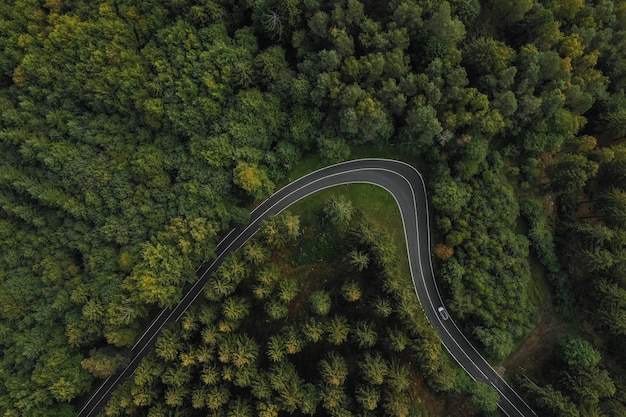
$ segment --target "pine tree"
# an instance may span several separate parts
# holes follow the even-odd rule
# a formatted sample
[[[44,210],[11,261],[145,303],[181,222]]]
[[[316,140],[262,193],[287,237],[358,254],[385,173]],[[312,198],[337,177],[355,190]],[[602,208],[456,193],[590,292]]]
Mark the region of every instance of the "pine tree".
[[[270,336],[270,337],[267,343],[267,354],[270,360],[274,362],[281,362],[284,358],[286,354],[285,349],[285,336],[281,334]]]
[[[392,351],[396,352],[400,352],[404,351],[407,346],[410,342],[410,339],[404,331],[396,326],[393,328],[387,328],[387,345]]]
[[[182,386],[174,386],[167,389],[165,393],[165,403],[170,406],[175,407],[179,407],[184,404],[185,398],[188,393],[188,389]]]
[[[399,393],[407,390],[410,386],[409,371],[407,367],[396,357],[393,357],[388,367],[386,375],[388,384],[394,392]]]
[[[345,359],[340,354],[335,351],[330,351],[326,356],[326,357],[319,362],[318,366],[322,380],[326,384],[338,386],[344,383],[348,375],[348,367]]]
[[[201,324],[206,325],[213,324],[218,316],[218,309],[216,305],[204,303],[199,308],[198,316],[198,320]]]
[[[228,417],[253,417],[252,409],[248,401],[238,396],[235,401],[230,401],[229,408],[227,414]]]
[[[181,352],[179,355],[180,362],[183,367],[189,367],[193,366],[196,362],[196,355],[195,351],[192,351],[188,352]]]
[[[209,325],[204,328],[201,333],[202,338],[202,342],[206,345],[211,346],[215,346],[220,339],[220,333],[217,327],[213,325]]]
[[[614,395],[616,391],[616,386],[606,370],[601,369],[597,367],[592,367],[571,373],[567,372],[564,375],[565,385],[580,398],[580,402],[584,402],[597,403],[602,398],[610,397]]]
[[[251,338],[244,334],[245,335],[237,335],[231,354],[231,361],[237,368],[241,368],[253,364],[256,360],[258,356],[259,348],[255,341]]]
[[[282,278],[281,272],[277,265],[273,264],[269,264],[264,266],[256,275],[256,280],[260,283],[264,285],[272,287],[275,283],[279,282]]]
[[[146,407],[152,405],[157,400],[158,394],[154,387],[148,386],[146,385],[142,386],[134,385],[131,389],[131,393],[134,405],[141,407]]]
[[[250,310],[250,306],[249,302],[245,299],[241,297],[228,297],[222,304],[222,313],[224,317],[228,320],[233,321],[238,321],[244,319],[248,315]]]
[[[162,375],[161,379],[164,384],[171,386],[177,387],[181,387],[187,383],[191,378],[191,373],[189,368],[178,365],[173,365],[175,366],[168,367]]]
[[[344,316],[336,316],[328,322],[326,330],[328,343],[329,342],[334,345],[339,345],[347,340],[350,329],[347,319]]]
[[[386,393],[384,402],[383,406],[387,415],[392,416],[405,416],[409,415],[410,408],[410,400],[407,394],[403,392],[402,393],[398,393],[390,391]]]
[[[189,340],[193,336],[195,332],[198,328],[198,324],[196,321],[195,313],[194,315],[189,309],[184,315],[181,321],[182,338],[185,340]]]
[[[351,201],[347,199],[344,195],[332,195],[327,201],[323,210],[334,225],[344,225],[350,222],[353,216],[355,211]]]
[[[358,283],[354,281],[348,281],[342,285],[341,289],[342,295],[345,300],[349,302],[355,302],[361,299],[362,293],[360,287]]]
[[[598,212],[603,216],[608,225],[616,226],[622,228],[626,227],[626,192],[614,187],[612,187],[607,190],[603,191],[598,198],[597,202],[593,205],[597,207]]]
[[[263,300],[267,298],[272,294],[273,288],[270,286],[263,284],[253,285],[252,290],[254,297],[258,300]]]
[[[390,316],[393,311],[393,308],[390,300],[386,298],[376,298],[373,302],[372,309],[373,307],[374,312],[378,317],[382,318],[386,318]]]
[[[609,332],[615,335],[626,335],[626,290],[615,284],[603,280],[598,285],[598,290],[600,299],[600,303],[597,314],[601,324],[608,328]]]
[[[205,407],[206,403],[206,398],[208,395],[208,389],[205,387],[197,387],[192,390],[191,401],[192,407],[195,409],[200,409]]]
[[[348,398],[342,386],[333,385],[329,384],[323,384],[320,389],[319,393],[322,404],[325,409],[331,412],[331,415],[333,415],[340,409],[342,409],[347,406],[348,402]]]
[[[251,384],[251,392],[254,397],[260,400],[269,400],[272,395],[272,387],[270,382],[267,376],[267,372],[262,370],[257,373]]]
[[[360,272],[367,268],[369,264],[370,260],[368,254],[355,249],[350,251],[348,255],[348,259],[347,260],[350,265],[358,271]]]
[[[230,395],[228,390],[225,386],[221,385],[216,385],[209,388],[207,397],[206,398],[206,406],[211,410],[216,410],[222,407],[228,403]]]
[[[302,328],[302,332],[304,336],[308,341],[316,343],[321,340],[325,332],[325,328],[323,323],[317,321],[314,317],[310,317],[308,321],[303,324]]]
[[[257,413],[259,417],[278,417],[280,409],[278,405],[270,403],[262,402],[258,402],[257,405]]]
[[[380,391],[376,387],[369,385],[361,385],[356,387],[356,400],[361,407],[366,410],[370,411],[375,410],[378,406],[380,399]]]
[[[288,314],[288,309],[284,302],[278,299],[273,299],[268,301],[265,305],[265,310],[268,316],[273,320],[279,320],[285,318]]]
[[[194,353],[195,353],[195,361],[198,363],[203,364],[208,363],[214,359],[213,351],[214,350],[209,347],[203,344],[196,349]]]
[[[235,291],[236,287],[235,283],[225,278],[217,276],[214,276],[208,283],[204,291],[205,297],[210,301],[217,301],[231,294]]]
[[[299,289],[299,280],[291,278],[293,279],[286,279],[280,282],[279,287],[279,294],[278,292],[279,297],[283,302],[287,303],[292,300],[298,295]]]
[[[331,306],[331,299],[330,295],[327,291],[319,290],[313,292],[309,298],[310,305],[313,312],[318,315],[323,316],[329,313]]]
[[[157,356],[167,361],[172,361],[177,358],[178,354],[182,347],[180,340],[180,336],[178,332],[170,328],[165,328],[162,332],[158,338],[156,344],[155,351]]]
[[[369,321],[358,321],[355,325],[352,331],[352,338],[354,342],[359,348],[366,349],[373,347],[377,343],[378,337],[374,323]]]
[[[133,376],[133,381],[135,385],[140,386],[149,386],[155,383],[157,379],[161,375],[164,370],[164,366],[160,361],[154,360],[154,354],[150,354],[143,359],[138,366]]]
[[[247,242],[243,249],[244,258],[249,262],[255,265],[259,265],[263,263],[267,256],[266,250],[261,243],[254,239]]]
[[[171,411],[167,406],[162,403],[157,403],[149,409],[147,416],[148,417],[170,417],[170,413]]]
[[[221,381],[220,371],[216,365],[210,364],[212,365],[207,365],[203,366],[200,377],[201,381],[206,385],[215,385]]]
[[[358,362],[360,373],[364,380],[369,383],[375,385],[380,385],[383,383],[388,372],[387,364],[383,357],[378,353],[373,354],[366,353],[362,361]]]
[[[288,354],[292,355],[297,353],[301,351],[304,347],[304,339],[295,326],[290,325],[283,330],[284,340],[284,351]]]
[[[281,405],[287,412],[292,413],[296,410],[302,399],[305,391],[304,383],[298,375],[294,365],[288,362],[279,362],[271,366],[269,376],[269,380],[272,387],[278,395]]]

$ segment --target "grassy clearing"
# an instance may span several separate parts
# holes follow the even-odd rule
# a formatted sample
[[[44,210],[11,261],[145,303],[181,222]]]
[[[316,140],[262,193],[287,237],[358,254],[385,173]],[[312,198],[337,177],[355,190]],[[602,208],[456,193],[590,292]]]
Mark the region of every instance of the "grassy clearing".
[[[301,216],[302,224],[316,220],[329,197],[335,194],[343,194],[351,201],[356,209],[361,211],[367,219],[387,230],[393,237],[401,256],[407,260],[406,245],[401,216],[395,200],[385,189],[369,184],[352,184],[333,187],[316,193],[298,202],[290,207],[291,211]],[[394,146],[383,148],[363,147],[353,151],[349,159],[372,158],[386,158],[400,160],[411,163]],[[278,188],[287,183],[330,164],[318,156],[314,155],[304,158],[290,174],[285,182],[278,184]],[[321,257],[330,250],[328,241],[323,240],[313,248],[315,253]],[[409,273],[408,261],[401,261],[402,271],[408,275]]]
[[[531,279],[528,284],[527,291],[531,301],[542,314],[546,312],[552,312],[554,308],[550,291],[550,286],[545,275],[545,268],[539,261],[534,254],[531,253],[529,257],[529,264],[531,272]]]
[[[333,195],[344,195],[351,201],[356,209],[362,212],[367,219],[388,231],[393,237],[400,254],[400,259],[407,258],[405,239],[402,221],[398,207],[393,197],[385,189],[369,184],[351,184],[347,185],[341,185],[320,191],[294,204],[290,209],[293,213],[300,215],[302,224],[310,223],[317,219],[327,200]],[[320,243],[312,248],[322,259],[325,252],[332,249],[325,246],[325,239],[320,239]],[[403,260],[401,264],[403,273],[409,274],[408,262]]]

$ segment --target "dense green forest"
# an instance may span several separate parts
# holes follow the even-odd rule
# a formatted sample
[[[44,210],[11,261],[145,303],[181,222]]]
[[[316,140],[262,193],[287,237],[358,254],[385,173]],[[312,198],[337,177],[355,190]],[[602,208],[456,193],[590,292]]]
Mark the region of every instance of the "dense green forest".
[[[418,415],[422,407],[416,384],[424,374],[430,386],[437,391],[451,390],[456,378],[454,370],[415,296],[411,279],[400,268],[397,246],[389,234],[353,210],[350,200],[335,196],[324,207],[327,215],[301,228],[298,216],[286,211],[263,225],[257,237],[225,262],[204,292],[204,299],[187,312],[180,322],[164,331],[157,341],[154,353],[143,360],[131,381],[118,390],[105,411],[104,415],[164,415],[168,410],[195,409],[245,416],[276,416],[280,414],[346,416],[353,413],[385,416]],[[498,396],[466,382],[458,392],[476,399],[474,406],[495,410]],[[310,263],[313,252],[325,261]],[[290,230],[276,240],[276,229]],[[338,227],[329,231],[328,222]]]
[[[213,256],[216,241],[230,228],[246,221],[251,202],[272,192],[306,156],[318,155],[324,163],[392,150],[425,173],[432,207],[436,273],[454,319],[494,364],[526,350],[528,340],[549,318],[561,329],[540,343],[538,357],[531,352],[505,374],[542,416],[626,416],[626,122],[626,1],[602,0],[93,0],[11,0],[0,3],[0,411],[3,416],[72,416],[97,383],[123,365],[136,338],[154,310],[176,304],[198,265]],[[404,312],[393,304],[406,302],[401,287],[384,289],[389,299],[376,308],[364,279],[385,272],[384,249],[358,239],[358,215],[337,245],[347,251],[336,264],[355,269],[320,290],[317,302],[331,304],[326,315],[304,306],[288,308],[303,292],[294,277],[253,289],[263,272],[286,268],[284,253],[298,230],[293,215],[275,219],[275,233],[258,239],[230,259],[214,280],[225,286],[206,290],[207,303],[191,310],[179,327],[168,329],[144,367],[155,372],[117,392],[108,410],[137,416],[188,415],[205,406],[217,415],[254,415],[262,404],[296,414],[345,415],[369,415],[373,397],[389,415],[419,415],[409,386],[388,372],[420,380],[449,401],[460,394],[474,398],[467,415],[491,415],[490,392],[470,385],[450,367],[427,324],[409,322],[419,309],[414,298]],[[253,332],[253,321],[243,319],[267,300],[255,317],[268,317],[281,344],[313,318],[323,332],[318,340],[297,339],[304,345],[276,360],[268,356],[270,341]],[[299,396],[288,404],[277,385],[254,388],[259,375],[288,377]],[[384,364],[386,378],[377,385],[362,370],[368,359]],[[250,348],[257,378],[227,349]],[[214,367],[223,381],[202,387],[199,381]],[[331,326],[347,328],[346,340],[328,339]],[[370,349],[359,341],[359,332],[376,336]],[[350,284],[364,302],[350,302]],[[310,365],[318,381],[300,375]],[[208,407],[208,390],[222,406]],[[419,352],[430,342],[431,357]],[[308,365],[300,360],[305,354],[314,359]],[[379,310],[387,305],[389,321]]]

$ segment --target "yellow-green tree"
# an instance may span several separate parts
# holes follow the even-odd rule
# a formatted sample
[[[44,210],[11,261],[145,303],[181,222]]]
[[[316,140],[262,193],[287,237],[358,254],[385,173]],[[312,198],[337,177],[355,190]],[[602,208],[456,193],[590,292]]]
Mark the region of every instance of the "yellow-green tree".
[[[265,197],[273,191],[274,185],[269,178],[265,169],[259,167],[258,165],[245,162],[239,162],[235,168],[233,181],[251,195],[256,198],[260,198]]]

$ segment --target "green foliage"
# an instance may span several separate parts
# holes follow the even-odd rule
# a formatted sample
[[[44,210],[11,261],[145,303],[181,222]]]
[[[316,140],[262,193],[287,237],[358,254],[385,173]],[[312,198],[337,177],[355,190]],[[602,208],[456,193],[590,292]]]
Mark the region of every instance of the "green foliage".
[[[458,6],[456,12],[457,15],[466,28],[470,27],[476,20],[479,16],[481,8],[479,1],[475,0],[463,0]]]
[[[546,214],[540,202],[536,200],[527,200],[521,207],[521,212],[525,217],[531,227],[528,234],[532,246],[540,261],[548,271],[548,278],[555,291],[555,295],[562,313],[568,315],[572,308],[572,295],[566,285],[565,279],[565,275],[558,260],[552,234],[547,223]]]
[[[441,210],[444,215],[449,215],[453,217],[457,217],[470,200],[471,194],[467,186],[463,184],[459,184],[448,177],[446,180],[439,182],[435,185],[435,194],[432,199],[434,206]]]
[[[249,306],[247,300],[241,298],[233,297],[229,297],[223,302],[222,307],[222,313],[224,317],[228,320],[236,321],[241,320],[246,317],[249,313]]]
[[[487,384],[481,381],[476,381],[471,389],[471,397],[473,404],[477,406],[482,412],[486,413],[490,413],[495,411],[498,407],[499,399],[499,395],[497,391],[493,388]]]
[[[327,201],[323,210],[326,215],[334,226],[339,226],[348,224],[354,215],[354,209],[350,201],[343,195],[332,195]]]
[[[427,56],[431,58],[438,56],[443,57],[453,49],[465,36],[465,27],[459,20],[454,18],[451,14],[451,10],[450,5],[447,1],[443,1],[424,24],[424,29],[428,35],[428,46],[432,45],[431,48],[438,48],[442,49],[439,53],[427,52]]]
[[[528,381],[521,384],[531,398],[534,405],[542,412],[549,416],[557,416],[578,417],[580,414],[575,405],[564,395],[560,391],[556,390],[550,385],[543,387],[538,386],[531,382]]]
[[[279,320],[285,318],[288,314],[288,308],[283,301],[274,299],[275,300],[271,300],[265,304],[265,310],[268,316],[273,320]]]
[[[318,153],[325,161],[343,161],[365,144],[380,148],[399,143],[407,155],[427,159],[433,172],[426,176],[443,241],[455,251],[439,270],[457,318],[467,330],[476,328],[493,356],[499,356],[525,333],[534,318],[526,303],[526,242],[512,226],[517,215],[513,195],[501,173],[518,166],[522,192],[533,194],[545,168],[551,183],[544,191],[556,194],[556,240],[544,216],[533,219],[529,208],[529,241],[548,272],[560,308],[574,309],[572,291],[585,311],[597,310],[592,321],[611,345],[623,342],[624,236],[625,157],[618,143],[626,133],[624,104],[626,7],[620,2],[478,0],[377,2],[316,0],[120,2],[104,0],[98,2],[20,1],[0,5],[0,167],[0,272],[0,328],[3,341],[0,380],[0,413],[8,415],[73,415],[69,402],[86,391],[91,375],[103,377],[123,361],[111,347],[132,347],[142,324],[156,309],[176,304],[200,263],[213,257],[217,237],[234,225],[245,223],[251,198],[265,198],[303,156]],[[241,262],[230,261],[211,281],[204,293],[225,314],[209,323],[186,317],[178,335],[187,343],[199,337],[214,347],[223,333],[234,332],[268,312],[272,327],[291,319],[300,302],[323,288],[297,288],[289,279],[255,283],[248,315],[221,306],[243,297],[239,285],[260,269],[274,248],[285,253],[301,232],[298,218],[285,214],[264,225],[256,246],[247,246]],[[107,413],[165,415],[182,403],[217,413],[275,415],[279,412],[270,397],[256,404],[220,385],[204,391],[193,388],[162,389],[157,397],[146,387],[114,396]],[[391,270],[395,251],[368,226],[358,225],[360,244],[347,250],[356,282],[382,268],[384,287],[374,298],[362,285],[360,299],[381,318],[403,317],[404,325],[422,326],[403,293],[399,272]],[[406,396],[372,392],[363,384],[361,408],[355,412],[355,391],[325,390],[328,400],[336,398],[330,413],[408,413]],[[434,387],[450,386],[450,376],[422,340],[420,365]],[[157,347],[159,359],[197,364],[191,351],[175,346],[167,336]],[[590,216],[604,224],[584,223],[573,215],[572,198],[593,199]],[[315,414],[315,384],[288,407],[304,414]],[[240,386],[251,380],[252,371],[219,369]],[[543,407],[546,413],[576,414],[569,406],[548,391],[555,408]],[[610,409],[600,394],[597,402],[579,406],[584,414]],[[322,343],[326,322],[312,324],[310,339]],[[345,303],[333,298],[326,315]],[[329,253],[330,241],[321,238],[322,252]],[[582,385],[572,375],[572,393]],[[582,299],[592,293],[594,306]],[[297,254],[300,265],[311,260]]]
[[[342,295],[345,300],[349,302],[355,302],[361,300],[362,292],[358,282],[352,281],[347,281],[342,285],[341,289]]]
[[[388,367],[386,362],[379,354],[373,355],[366,353],[363,359],[359,364],[359,369],[364,380],[369,383],[375,385],[381,385],[384,381],[388,371]]]
[[[360,348],[369,348],[373,347],[376,343],[378,339],[378,335],[376,331],[375,325],[371,322],[365,321],[358,321],[354,326],[352,333],[352,337],[356,345]]]
[[[379,390],[374,387],[369,385],[359,386],[356,389],[356,401],[366,410],[372,411],[378,407],[380,400],[381,395]]]
[[[600,194],[597,201],[597,212],[602,215],[608,225],[611,226],[622,229],[626,228],[626,192],[614,187],[611,187]]]
[[[328,314],[330,310],[332,301],[329,293],[325,291],[319,290],[312,293],[309,299],[311,308],[314,313],[321,316],[324,316]]]
[[[235,168],[234,173],[234,183],[240,186],[254,197],[259,199],[268,196],[273,190],[273,184],[269,179],[266,172],[255,165],[252,165],[245,162],[239,162]]]
[[[515,56],[515,51],[509,47],[503,42],[495,40],[491,38],[486,38],[482,37],[474,41],[468,45],[464,52],[464,61],[467,62],[468,67],[478,74],[490,74],[497,73],[507,68]]]
[[[369,262],[369,258],[368,254],[361,252],[357,250],[352,250],[348,255],[348,261],[351,266],[355,268],[359,272],[364,270],[368,266]]]
[[[407,112],[406,121],[406,125],[403,129],[400,134],[406,147],[417,153],[425,153],[433,146],[436,135],[440,133],[443,129],[437,117],[436,109],[429,105],[424,106],[417,104],[413,104]]]
[[[442,266],[441,278],[451,297],[451,309],[468,324],[467,331],[473,333],[483,346],[487,355],[495,359],[505,357],[514,348],[515,340],[526,333],[535,319],[533,310],[524,289],[530,277],[528,262],[528,243],[525,238],[514,231],[518,209],[512,190],[494,166],[499,164],[497,157],[487,158],[476,168],[478,172],[466,181],[452,179],[447,168],[440,168],[440,175],[436,175],[435,192],[432,198],[433,204],[450,223],[445,234],[445,244],[455,250]]]
[[[572,391],[573,395],[578,397],[580,402],[584,402],[597,404],[600,399],[613,396],[616,392],[616,388],[614,383],[607,371],[596,367],[591,368],[579,371],[573,374],[565,373],[565,384],[568,389]]]
[[[318,142],[319,152],[323,159],[331,163],[336,163],[348,160],[351,152],[350,146],[344,139],[338,138],[331,138],[319,137]]]
[[[339,345],[347,340],[350,329],[347,319],[345,317],[335,315],[328,323],[326,329],[326,337],[329,342],[333,345]]]
[[[379,410],[386,413],[405,413],[412,407],[417,407],[415,398],[410,394],[411,378],[416,370],[410,361],[415,351],[418,361],[436,368],[442,352],[434,331],[416,308],[411,280],[398,278],[397,261],[391,238],[374,224],[357,215],[342,234],[346,252],[355,251],[358,246],[364,248],[378,267],[361,271],[358,279],[342,278],[328,290],[323,290],[319,275],[296,280],[288,277],[289,269],[277,263],[277,256],[289,257],[294,248],[261,248],[268,254],[264,262],[258,262],[252,257],[230,256],[219,269],[215,278],[229,278],[233,284],[230,294],[216,300],[211,292],[206,292],[204,301],[187,312],[176,325],[166,329],[157,340],[155,354],[147,356],[137,370],[128,391],[119,391],[108,411],[127,412],[166,413],[189,403],[195,410],[211,412],[223,409],[230,413],[275,416],[282,412],[314,415],[322,411],[337,414]],[[387,285],[390,292],[385,298],[389,305],[386,321],[380,322],[369,304],[351,302],[385,292],[382,281],[373,279],[380,271],[389,276]],[[349,258],[339,256],[331,265],[346,273],[350,268]],[[256,317],[253,313],[263,309],[270,314],[274,308],[281,313],[273,317]],[[298,287],[308,295],[311,311],[301,302],[307,299],[297,292]],[[262,285],[269,290],[266,298],[258,298],[258,289]],[[316,303],[324,304],[324,312],[316,311]],[[361,279],[367,279],[371,286],[360,286]],[[258,246],[263,241],[255,240],[246,245]],[[96,305],[89,308],[97,315]],[[403,352],[401,357],[389,352]],[[241,252],[248,253],[244,245]]]
[[[598,365],[601,358],[600,354],[589,342],[584,339],[578,338],[571,338],[560,341],[559,345],[561,358],[568,366],[575,369],[588,368]]]
[[[556,164],[551,166],[548,173],[551,179],[551,185],[554,191],[558,193],[571,193],[584,187],[588,180],[596,175],[598,171],[598,163],[590,161],[583,155],[573,155],[567,154],[560,157]]]
[[[485,348],[485,352],[489,358],[500,360],[502,359],[513,350],[514,344],[511,334],[508,332],[497,328],[487,329],[480,327],[474,328],[474,333],[477,338]]]
[[[283,212],[266,220],[261,224],[259,232],[269,245],[275,248],[283,248],[286,244],[295,240],[300,234],[300,221],[299,216],[295,215],[288,211],[283,211]]]
[[[626,326],[624,320],[626,316],[626,289],[622,288],[621,286],[604,281],[599,282],[597,289],[600,300],[600,304],[599,317],[602,325],[608,328],[609,332],[616,335],[626,335]]]
[[[113,354],[103,350],[96,351],[95,348],[91,353],[90,357],[82,360],[80,365],[96,377],[101,378],[105,378],[112,375],[122,366],[126,364],[127,358],[120,354]]]
[[[326,359],[321,360],[319,363],[319,370],[323,383],[336,386],[343,385],[348,375],[348,367],[345,359],[335,351],[331,351],[326,355]]]

